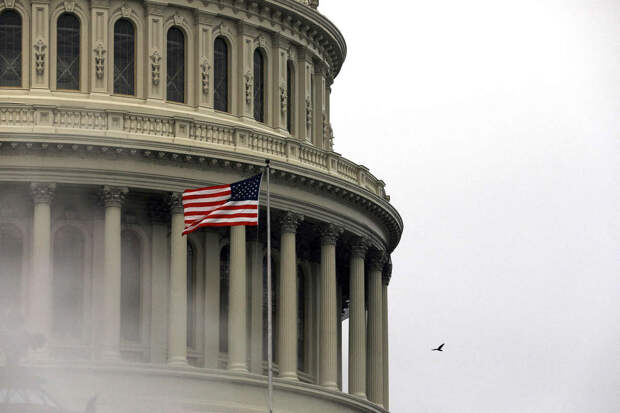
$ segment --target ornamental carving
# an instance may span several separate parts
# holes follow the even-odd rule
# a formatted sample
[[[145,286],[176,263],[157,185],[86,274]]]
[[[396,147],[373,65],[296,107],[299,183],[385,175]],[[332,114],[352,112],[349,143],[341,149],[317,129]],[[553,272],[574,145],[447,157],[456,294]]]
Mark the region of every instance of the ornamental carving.
[[[56,184],[52,183],[31,183],[30,187],[31,195],[35,204],[39,204],[44,203],[48,204],[52,202],[55,194]]]
[[[382,273],[384,266],[386,262],[386,252],[382,250],[378,250],[374,249],[369,255],[369,266],[371,270],[377,271]]]
[[[178,14],[175,14],[173,17],[174,23],[179,26],[183,24],[184,20],[184,17]]]
[[[152,81],[153,85],[157,86],[160,82],[161,59],[161,55],[158,50],[154,50],[150,56],[151,63]]]
[[[281,111],[282,115],[286,115],[287,111],[288,95],[287,90],[287,86],[285,82],[280,83],[280,99]]]
[[[335,245],[338,239],[343,232],[343,228],[340,227],[333,224],[325,224],[319,229],[321,240],[321,245]]]
[[[388,257],[385,264],[383,268],[382,276],[382,280],[384,285],[388,286],[390,282],[392,274],[392,264],[391,257],[388,256]]]
[[[206,95],[208,95],[209,91],[209,75],[211,67],[211,66],[207,57],[204,57],[200,66],[201,72],[200,70],[201,76],[202,92]]]
[[[312,124],[313,117],[312,100],[310,96],[306,96],[305,102],[306,106],[305,108],[306,114],[306,125],[309,129],[310,128]]]
[[[297,55],[296,48],[292,45],[291,45],[288,50],[288,60],[295,61],[297,57]]]
[[[75,1],[73,0],[65,0],[64,3],[64,8],[66,12],[73,12],[75,8]]]
[[[226,23],[222,22],[213,28],[212,32],[214,36],[215,36],[219,34],[223,34],[231,38],[233,37],[232,31]]]
[[[35,65],[37,75],[43,75],[45,68],[45,63],[46,51],[47,47],[43,40],[40,37],[34,45]]]
[[[104,75],[105,61],[105,55],[106,51],[101,41],[94,50],[95,58],[95,70],[97,79],[102,79]]]
[[[301,215],[290,212],[286,212],[280,219],[281,231],[284,233],[296,233],[299,226],[304,219],[305,218]]]
[[[128,5],[126,1],[121,7],[121,13],[123,17],[129,17],[132,13],[132,9]]]
[[[183,214],[183,210],[182,193],[174,192],[172,193],[171,193],[167,200],[170,211],[173,214]]]
[[[317,9],[319,5],[319,0],[295,0],[299,3],[303,4],[312,8]]]
[[[246,104],[250,105],[252,101],[253,89],[253,76],[252,72],[249,70],[245,73],[244,77],[245,81],[245,92]]]
[[[267,41],[264,35],[262,34],[260,34],[255,38],[254,43],[255,47],[260,47],[258,48],[266,49]]]
[[[128,192],[128,188],[124,187],[120,187],[112,186],[105,185],[102,189],[100,195],[101,200],[106,208],[109,207],[121,207],[123,203]]]
[[[353,241],[351,245],[351,253],[353,257],[361,258],[365,258],[366,255],[370,246],[370,243],[367,237],[356,237]]]
[[[15,6],[15,0],[4,0],[5,7],[9,9],[13,9]]]
[[[333,150],[333,130],[331,125],[328,119],[327,120],[327,115],[324,111],[323,116],[323,136],[328,150]]]

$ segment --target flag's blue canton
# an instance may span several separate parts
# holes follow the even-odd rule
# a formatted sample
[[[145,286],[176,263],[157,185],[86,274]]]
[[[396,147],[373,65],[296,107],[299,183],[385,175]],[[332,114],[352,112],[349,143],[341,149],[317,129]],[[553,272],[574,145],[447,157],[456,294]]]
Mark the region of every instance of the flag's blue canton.
[[[245,180],[231,184],[231,196],[230,201],[258,200],[261,180],[262,174],[257,175]]]

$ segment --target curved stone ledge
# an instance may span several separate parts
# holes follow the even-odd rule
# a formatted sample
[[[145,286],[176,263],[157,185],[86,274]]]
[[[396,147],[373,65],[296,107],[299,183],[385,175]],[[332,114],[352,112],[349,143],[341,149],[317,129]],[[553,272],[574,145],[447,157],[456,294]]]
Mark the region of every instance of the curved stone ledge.
[[[220,370],[186,367],[170,367],[163,365],[116,363],[74,362],[38,364],[28,366],[33,373],[43,378],[50,393],[55,394],[66,407],[77,410],[83,407],[90,396],[97,394],[97,413],[149,412],[166,413],[195,412],[263,412],[266,407],[267,377],[254,374],[241,374]],[[274,408],[279,411],[338,413],[358,412],[369,413],[386,413],[385,409],[366,400],[338,391],[333,391],[317,385],[275,378],[274,383]],[[237,402],[243,396],[243,403]]]

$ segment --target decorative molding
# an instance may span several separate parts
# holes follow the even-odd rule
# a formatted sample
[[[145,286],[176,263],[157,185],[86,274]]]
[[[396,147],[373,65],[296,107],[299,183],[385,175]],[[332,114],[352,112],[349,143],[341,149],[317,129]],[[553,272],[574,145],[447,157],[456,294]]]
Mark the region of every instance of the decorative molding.
[[[203,57],[200,67],[201,71],[200,70],[201,76],[202,92],[206,95],[210,94],[209,93],[209,77],[211,66],[207,57]]]
[[[176,12],[173,16],[173,20],[175,25],[179,26],[183,25],[184,21],[184,17],[177,13]]]
[[[103,43],[99,42],[94,50],[95,56],[95,70],[97,79],[102,79],[104,75],[105,63],[105,57],[106,51],[103,45]]]
[[[232,30],[230,29],[229,25],[224,22],[221,22],[213,28],[212,33],[213,35],[221,34],[225,35],[232,39],[234,37],[233,34]]]
[[[183,210],[182,193],[178,192],[175,192],[171,193],[167,200],[167,201],[169,208],[171,214],[183,214]]]
[[[288,99],[287,86],[286,82],[281,82],[280,85],[280,99],[281,113],[284,117],[287,113]]]
[[[371,271],[376,271],[382,273],[384,266],[386,262],[386,252],[382,250],[372,249],[369,254],[369,267]]]
[[[133,10],[132,9],[127,3],[128,2],[124,2],[121,7],[120,9],[123,17],[127,17],[131,16]]]
[[[342,227],[332,224],[325,224],[320,226],[319,230],[321,241],[321,245],[335,245],[338,239],[343,232],[344,231]]]
[[[288,50],[288,60],[295,61],[297,60],[297,50],[295,46],[291,45],[290,46]]]
[[[287,211],[280,219],[280,226],[281,232],[286,233],[296,233],[299,226],[304,219],[302,215],[297,214]]]
[[[252,72],[249,70],[244,74],[245,86],[245,92],[246,104],[249,105],[252,103],[253,91],[253,76]]]
[[[34,182],[30,184],[30,190],[32,198],[35,204],[43,204],[41,203],[49,204],[52,202],[55,195],[56,185],[55,183],[38,183]]]
[[[355,237],[351,244],[351,256],[364,259],[367,253],[370,246],[370,242],[368,238],[364,237]]]
[[[159,85],[160,81],[161,73],[161,53],[157,50],[155,50],[150,54],[151,66],[152,82],[155,86]]]
[[[64,8],[66,12],[73,12],[75,8],[76,3],[75,0],[65,0],[64,3]]]
[[[120,208],[125,200],[126,195],[128,192],[128,187],[121,187],[105,185],[101,190],[100,197],[102,202],[106,208],[111,207],[118,207]]]
[[[254,47],[257,48],[267,49],[267,40],[265,36],[261,33],[254,39]]]
[[[45,62],[47,45],[45,43],[42,38],[39,38],[34,45],[35,64],[36,72],[39,76],[43,75],[45,71]]]
[[[384,285],[388,286],[390,282],[392,274],[392,265],[391,256],[388,255],[387,258],[386,262],[383,268],[382,276],[382,280]]]
[[[4,0],[4,2],[5,8],[10,9],[16,8],[15,7],[15,0]]]
[[[333,150],[334,139],[332,126],[331,125],[327,118],[327,114],[324,112],[322,116],[323,116],[323,138],[325,143],[326,141],[326,146],[328,150]]]
[[[311,96],[307,95],[305,101],[306,122],[306,124],[307,128],[311,128],[313,118],[313,114],[312,101]]]

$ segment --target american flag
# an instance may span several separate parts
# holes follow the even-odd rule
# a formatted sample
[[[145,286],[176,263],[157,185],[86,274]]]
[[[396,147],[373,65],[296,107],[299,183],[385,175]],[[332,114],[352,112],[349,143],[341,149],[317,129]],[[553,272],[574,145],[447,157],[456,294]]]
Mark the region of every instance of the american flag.
[[[259,174],[248,179],[227,185],[221,185],[202,188],[185,190],[183,194],[183,201],[185,225],[183,236],[201,227],[214,226],[236,226],[241,225],[254,226],[258,225],[258,203],[262,174]]]

